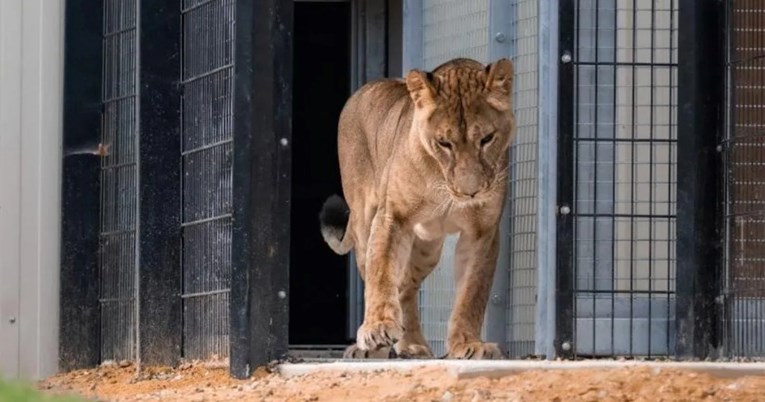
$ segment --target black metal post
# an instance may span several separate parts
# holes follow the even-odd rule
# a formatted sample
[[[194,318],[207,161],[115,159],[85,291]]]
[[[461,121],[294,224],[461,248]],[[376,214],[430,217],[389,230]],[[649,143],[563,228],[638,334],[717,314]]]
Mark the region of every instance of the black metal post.
[[[574,340],[574,296],[573,292],[574,266],[573,252],[574,248],[573,218],[574,198],[574,162],[573,155],[574,133],[574,55],[574,29],[575,1],[562,1],[559,6],[559,40],[560,58],[558,91],[559,95],[558,106],[558,166],[556,242],[556,333],[554,344],[558,356],[566,358],[573,357],[575,349]]]
[[[139,119],[140,134],[139,183],[139,275],[139,358],[146,364],[174,364],[180,359],[182,337],[180,288],[181,282],[180,259],[181,232],[180,131],[180,45],[181,33],[180,0],[142,0],[140,4],[139,35],[140,62]]]
[[[235,94],[233,210],[230,364],[231,376],[245,378],[257,367],[286,354],[288,346],[288,333],[290,198],[292,83],[292,48],[293,0],[236,0]]]
[[[718,330],[720,305],[714,302],[720,291],[720,281],[722,249],[718,224],[721,209],[720,166],[721,156],[717,149],[719,143],[724,113],[724,71],[725,53],[723,29],[724,2],[687,0],[679,0],[678,132],[677,225],[676,327],[677,339],[675,352],[678,358],[704,358],[719,343]]]
[[[62,186],[62,242],[61,246],[59,366],[63,371],[94,366],[100,362],[99,272],[98,265],[99,242],[100,158],[88,153],[66,154],[78,148],[90,147],[95,150],[99,141],[101,132],[102,2],[94,2],[87,0],[70,0],[66,2],[64,96],[63,137],[64,152]]]

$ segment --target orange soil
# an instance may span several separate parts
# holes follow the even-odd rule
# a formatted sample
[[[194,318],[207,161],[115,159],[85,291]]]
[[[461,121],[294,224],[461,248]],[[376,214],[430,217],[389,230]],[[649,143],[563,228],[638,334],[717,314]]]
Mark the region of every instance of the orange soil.
[[[47,392],[76,394],[104,401],[337,401],[439,401],[447,402],[468,401],[514,401],[521,402],[544,401],[556,402],[577,401],[723,401],[750,402],[765,400],[765,375],[735,378],[717,378],[710,375],[678,370],[643,367],[626,367],[618,369],[593,369],[550,371],[530,371],[495,379],[482,378],[458,379],[441,368],[422,368],[407,372],[384,371],[361,373],[317,373],[288,379],[259,368],[250,380],[237,380],[230,378],[226,367],[201,364],[186,364],[176,369],[166,368],[147,368],[137,377],[135,366],[113,365],[61,374],[40,383],[39,387]]]

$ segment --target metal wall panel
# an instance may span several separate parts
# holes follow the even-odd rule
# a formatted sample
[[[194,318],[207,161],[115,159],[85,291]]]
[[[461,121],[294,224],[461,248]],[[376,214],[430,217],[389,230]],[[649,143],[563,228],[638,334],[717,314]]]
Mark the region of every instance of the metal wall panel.
[[[538,150],[539,83],[538,76],[539,45],[538,26],[538,0],[515,0],[513,4],[513,56],[515,71],[513,86],[513,101],[516,120],[516,139],[511,149],[510,184],[508,198],[509,210],[504,217],[510,220],[509,235],[509,267],[497,267],[509,271],[507,335],[507,348],[511,357],[520,357],[534,354],[537,280],[537,266]]]
[[[573,269],[574,313],[573,345],[578,355],[667,355],[674,349],[676,176],[677,30],[678,3],[673,0],[632,1],[620,0],[580,0],[575,3],[574,17],[573,72],[574,97],[570,104],[573,114],[573,135],[569,138],[573,153],[573,227],[573,267],[563,266],[558,269]]]
[[[61,192],[64,2],[41,0],[9,0],[0,2],[0,128],[0,257],[0,369],[0,378],[42,379],[58,371],[58,348]]]
[[[765,4],[752,0],[738,0],[728,2],[727,28],[728,32],[728,58],[727,63],[728,85],[728,103],[725,139],[722,146],[725,150],[725,170],[728,176],[726,185],[725,226],[726,257],[724,281],[725,292],[727,296],[724,327],[727,353],[733,356],[756,357],[765,357],[765,267],[765,216],[765,138],[763,134],[765,110],[765,98],[763,90],[765,83],[765,51],[763,27],[765,23]]]
[[[103,27],[102,128],[101,142],[109,152],[101,160],[101,227],[99,240],[101,339],[101,360],[135,360],[138,327],[137,302],[137,257],[138,185],[137,164],[138,160],[137,75],[138,52],[137,35],[137,0],[105,0],[104,5]]]
[[[226,357],[229,352],[229,298],[231,271],[231,243],[233,103],[234,0],[185,0],[183,4],[182,128],[183,182],[182,222],[183,232],[183,308],[184,356],[190,358]]]

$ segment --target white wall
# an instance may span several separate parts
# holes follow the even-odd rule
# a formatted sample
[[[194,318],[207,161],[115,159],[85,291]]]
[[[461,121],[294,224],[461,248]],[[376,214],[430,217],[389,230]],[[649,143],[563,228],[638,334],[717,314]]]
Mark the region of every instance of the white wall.
[[[38,379],[57,371],[58,351],[58,323],[61,156],[64,0],[0,0],[0,376]]]

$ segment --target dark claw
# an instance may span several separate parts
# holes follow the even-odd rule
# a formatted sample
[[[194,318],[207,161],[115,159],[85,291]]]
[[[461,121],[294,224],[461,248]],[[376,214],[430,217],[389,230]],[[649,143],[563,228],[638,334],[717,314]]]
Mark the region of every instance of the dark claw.
[[[399,356],[395,350],[395,348],[391,347],[389,351],[388,359],[397,359]]]
[[[468,359],[472,358],[475,353],[475,349],[471,348],[469,348],[466,354],[465,358]]]
[[[364,352],[364,357],[365,359],[368,358],[369,354],[369,352],[370,351],[366,350]]]

